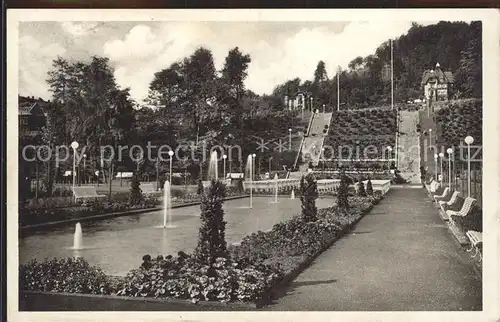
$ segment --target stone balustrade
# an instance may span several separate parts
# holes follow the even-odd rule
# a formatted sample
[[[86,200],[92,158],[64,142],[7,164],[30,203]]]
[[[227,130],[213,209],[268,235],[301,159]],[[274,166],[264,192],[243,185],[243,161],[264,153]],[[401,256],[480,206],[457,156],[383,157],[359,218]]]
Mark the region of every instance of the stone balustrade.
[[[265,180],[255,181],[251,182],[247,180],[243,182],[243,186],[246,191],[252,187],[254,192],[266,192],[270,194],[274,194],[276,185],[278,188],[278,192],[289,191],[294,190],[298,191],[300,184],[300,179],[280,179],[276,180]],[[336,190],[340,184],[340,179],[322,179],[317,181],[318,192],[332,192]],[[389,190],[391,185],[390,180],[371,180],[373,189],[375,191],[381,191],[384,195]],[[367,181],[364,181],[365,186],[366,188]]]

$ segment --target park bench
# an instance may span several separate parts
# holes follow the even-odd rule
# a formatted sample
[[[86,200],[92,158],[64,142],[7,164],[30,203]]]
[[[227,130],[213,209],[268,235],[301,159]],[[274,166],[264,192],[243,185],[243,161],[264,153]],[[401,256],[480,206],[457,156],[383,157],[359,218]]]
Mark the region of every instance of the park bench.
[[[457,201],[460,194],[458,191],[454,191],[449,200],[442,200],[438,201],[440,208],[444,211],[445,211],[454,206],[454,205]]]
[[[435,181],[431,184],[430,191],[430,192],[434,194],[435,193],[436,193],[441,186],[441,184],[436,181]]]
[[[474,255],[472,255],[473,258],[477,256],[479,253],[479,261],[483,260],[482,259],[482,255],[481,252],[479,248],[482,247],[482,232],[474,231],[467,231],[466,234],[471,243],[471,248],[467,250],[467,252],[471,252],[472,250],[476,250],[475,251]]]
[[[436,202],[439,202],[441,200],[447,199],[451,193],[450,189],[447,187],[446,187],[441,195],[434,195],[433,197]]]
[[[448,215],[449,219],[452,224],[455,224],[453,220],[452,216],[465,217],[469,215],[474,207],[477,201],[477,200],[473,198],[467,197],[464,202],[461,209],[459,211],[449,210],[446,211],[446,215]]]
[[[80,199],[83,199],[84,201],[89,200],[97,199],[106,197],[105,195],[101,195],[97,194],[96,188],[93,186],[79,186],[81,187],[76,187],[72,188],[75,200],[76,201]]]
[[[141,190],[143,194],[148,195],[152,194],[156,194],[158,193],[157,189],[155,189],[154,185],[151,183],[144,183],[140,185]]]

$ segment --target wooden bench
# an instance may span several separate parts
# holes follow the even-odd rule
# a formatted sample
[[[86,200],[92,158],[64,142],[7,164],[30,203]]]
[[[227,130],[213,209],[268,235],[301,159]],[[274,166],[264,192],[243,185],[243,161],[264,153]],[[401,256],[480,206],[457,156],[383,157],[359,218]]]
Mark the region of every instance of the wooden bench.
[[[474,255],[472,255],[473,258],[477,256],[478,254],[480,255],[479,260],[480,261],[482,260],[482,256],[481,251],[478,247],[482,247],[482,232],[474,231],[467,231],[466,234],[471,243],[471,248],[467,250],[467,252],[471,252],[472,250],[476,250],[475,251]]]
[[[459,198],[460,194],[458,191],[454,191],[449,200],[442,200],[438,201],[440,208],[444,211],[445,211],[454,206],[454,205],[458,200],[458,196]]]
[[[97,194],[96,188],[93,186],[82,186],[78,187],[75,187],[72,189],[75,200],[76,201],[80,199],[86,200],[91,199],[95,199],[104,198],[107,196]]]
[[[460,211],[448,210],[446,212],[446,216],[447,214],[452,224],[455,224],[452,217],[453,216],[465,217],[469,215],[474,207],[477,201],[477,200],[473,198],[467,197],[464,202]]]

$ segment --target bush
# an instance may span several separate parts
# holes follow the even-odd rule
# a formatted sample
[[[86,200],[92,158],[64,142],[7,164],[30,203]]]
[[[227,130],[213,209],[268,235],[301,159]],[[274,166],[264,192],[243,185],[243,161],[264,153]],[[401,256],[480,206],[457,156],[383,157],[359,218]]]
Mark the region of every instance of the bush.
[[[372,196],[373,194],[373,188],[372,183],[370,178],[368,178],[366,189],[366,191],[367,195]]]
[[[200,180],[202,179],[198,180],[197,190],[197,194],[200,196],[204,194],[204,188],[202,180]]]
[[[140,187],[140,182],[138,174],[134,174],[131,181],[131,185],[129,199],[129,204],[132,205],[137,205],[141,203],[144,199],[141,188]]]
[[[237,192],[241,194],[245,193],[244,192],[243,180],[242,182],[242,180],[237,180],[236,187]]]
[[[358,185],[358,196],[362,197],[366,197],[367,195],[367,193],[366,193],[363,181],[360,179],[358,183],[359,187]]]
[[[348,191],[349,187],[348,178],[345,174],[345,172],[342,168],[340,175],[340,184],[337,193],[337,204],[340,209],[346,209],[349,207],[348,200]]]
[[[62,292],[92,294],[111,294],[111,280],[101,269],[90,266],[88,262],[81,258],[65,258],[63,259],[54,259],[50,261],[38,262],[34,259],[27,264],[20,266],[20,289],[27,291],[58,292]]]
[[[201,226],[199,230],[199,239],[195,254],[198,260],[203,263],[211,266],[218,257],[226,258],[228,254],[227,251],[227,246],[225,238],[225,229],[226,223],[223,219],[224,215],[223,202],[226,195],[225,185],[219,181],[212,180],[211,184],[206,193],[202,195],[201,208]]]
[[[317,182],[312,174],[307,175],[302,177],[300,183],[300,197],[302,210],[301,214],[305,222],[309,222],[317,220],[317,213],[316,200],[318,197]]]
[[[258,300],[267,288],[282,275],[272,271],[264,266],[242,265],[224,258],[217,258],[211,266],[198,261],[196,257],[180,252],[177,257],[169,256],[165,257],[159,256],[155,259],[151,259],[140,268],[129,272],[120,286],[117,295],[140,297],[168,297],[188,299],[195,303],[201,300],[226,302],[231,301],[241,301],[245,302]]]

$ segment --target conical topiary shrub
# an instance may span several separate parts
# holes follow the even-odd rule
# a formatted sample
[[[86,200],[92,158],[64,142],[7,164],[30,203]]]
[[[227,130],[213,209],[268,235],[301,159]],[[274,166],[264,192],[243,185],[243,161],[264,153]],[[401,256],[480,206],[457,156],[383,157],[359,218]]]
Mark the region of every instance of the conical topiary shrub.
[[[345,173],[344,169],[342,169],[340,175],[340,184],[337,193],[337,204],[340,209],[346,209],[349,207],[348,202],[348,190],[349,186],[348,179]]]
[[[204,192],[204,188],[202,180],[200,180],[202,179],[198,180],[197,190],[197,194],[201,196]]]
[[[367,182],[366,189],[366,193],[370,196],[374,195],[373,194],[373,188],[372,183],[370,178],[369,177]]]
[[[358,183],[358,196],[362,197],[366,197],[367,195],[363,181],[360,179]]]
[[[318,193],[316,180],[312,174],[307,175],[302,177],[300,183],[300,193],[301,207],[302,211],[301,214],[305,222],[317,221],[317,213],[316,200],[318,197]]]
[[[132,205],[136,205],[141,203],[144,199],[141,188],[140,187],[140,182],[138,174],[134,174],[131,181],[131,185],[129,197],[129,204]]]
[[[209,265],[213,264],[218,257],[228,258],[227,244],[225,238],[225,231],[226,223],[224,220],[223,202],[226,195],[226,189],[224,184],[219,181],[212,180],[209,188],[201,196],[201,226],[199,230],[199,237],[198,244],[195,250],[195,255],[198,260],[203,263]]]

